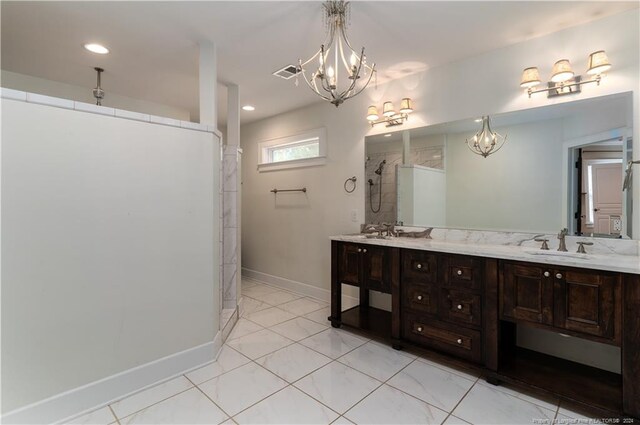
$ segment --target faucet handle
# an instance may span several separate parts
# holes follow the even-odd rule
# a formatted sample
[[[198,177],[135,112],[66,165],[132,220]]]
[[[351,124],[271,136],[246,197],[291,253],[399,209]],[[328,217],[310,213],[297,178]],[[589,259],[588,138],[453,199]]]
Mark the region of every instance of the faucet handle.
[[[578,248],[577,253],[582,253],[586,254],[586,251],[584,247],[585,245],[589,246],[593,245],[593,242],[579,241],[576,243],[579,245]]]
[[[548,243],[549,239],[541,238],[535,238],[537,239],[533,239],[537,242],[542,242],[541,250],[549,250],[549,248]]]

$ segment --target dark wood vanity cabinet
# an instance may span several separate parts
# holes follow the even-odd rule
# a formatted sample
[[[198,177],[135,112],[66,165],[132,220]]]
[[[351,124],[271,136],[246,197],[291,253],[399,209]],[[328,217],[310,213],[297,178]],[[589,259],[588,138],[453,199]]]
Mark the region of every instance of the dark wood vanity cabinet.
[[[395,349],[410,345],[440,352],[460,359],[469,366],[478,367],[490,383],[507,382],[550,393],[560,398],[599,408],[605,417],[607,411],[640,418],[640,276],[595,270],[373,245],[332,241],[332,303],[330,320],[335,327],[346,325],[390,341]],[[621,373],[613,373],[517,346],[517,331],[523,325],[621,347]],[[345,311],[341,309],[341,288],[342,283],[358,286],[360,290],[360,305]],[[391,294],[391,312],[369,306],[369,289]]]
[[[622,311],[621,300],[620,274],[588,270],[574,269],[525,263],[502,261],[499,296],[500,319],[524,323],[528,322],[560,332],[564,332],[605,343],[619,345],[620,341],[622,323],[620,317]]]

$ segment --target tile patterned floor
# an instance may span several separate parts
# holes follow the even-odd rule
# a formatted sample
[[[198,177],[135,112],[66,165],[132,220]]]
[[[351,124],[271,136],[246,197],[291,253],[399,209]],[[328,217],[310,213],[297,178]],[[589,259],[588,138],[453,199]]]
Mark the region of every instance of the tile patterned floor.
[[[489,385],[477,376],[448,365],[436,363],[364,338],[342,329],[332,329],[328,321],[329,305],[324,302],[253,281],[243,281],[244,311],[216,361],[184,375],[135,394],[71,421],[75,424],[392,424],[531,424],[535,420],[557,420],[585,419],[584,414],[551,398],[540,398],[509,387]]]

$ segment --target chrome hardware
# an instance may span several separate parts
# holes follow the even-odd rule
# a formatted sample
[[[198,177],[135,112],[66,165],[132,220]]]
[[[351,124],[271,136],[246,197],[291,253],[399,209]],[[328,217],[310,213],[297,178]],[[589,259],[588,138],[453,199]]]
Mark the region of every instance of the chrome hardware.
[[[535,238],[537,239],[533,239],[537,242],[542,242],[541,250],[549,250],[548,241],[550,240],[541,238]]]
[[[559,241],[560,241],[559,246],[557,251],[563,252],[567,252],[567,246],[566,248],[565,238],[568,234],[568,230],[569,229],[565,228],[560,231],[560,232],[557,237],[558,237]]]
[[[462,270],[457,270],[457,275],[460,276],[464,273],[463,272]]]
[[[584,245],[590,246],[593,245],[593,242],[580,242],[580,241],[576,243],[579,245],[578,248],[577,253],[581,253],[586,254],[586,249],[585,251]]]
[[[563,275],[561,273],[557,273],[556,276],[557,279],[562,279]]]
[[[457,339],[457,342],[459,345],[463,343],[461,342],[463,342],[461,338]]]
[[[457,307],[458,310],[462,310],[463,308],[464,307],[460,304],[458,304]]]
[[[358,252],[362,252],[362,249],[358,248]]]
[[[549,277],[550,275],[551,274],[547,271],[544,272],[544,277]]]
[[[420,301],[424,298],[423,297],[422,295],[418,295],[417,298],[418,301]]]
[[[422,267],[422,266],[419,262],[416,267],[419,269],[423,268]]]
[[[417,326],[417,330],[418,332],[422,332],[423,328],[419,326],[418,328]]]
[[[367,249],[363,249],[362,252],[365,253],[367,252]]]

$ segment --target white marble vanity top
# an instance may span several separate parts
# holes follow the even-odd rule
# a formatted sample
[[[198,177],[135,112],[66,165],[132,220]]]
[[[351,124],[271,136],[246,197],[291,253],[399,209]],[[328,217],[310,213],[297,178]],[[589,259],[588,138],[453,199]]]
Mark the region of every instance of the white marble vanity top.
[[[471,231],[446,229],[433,229],[432,239],[419,239],[403,237],[394,237],[387,239],[371,239],[361,234],[331,236],[330,240],[412,249],[503,259],[515,260],[545,264],[611,271],[636,274],[640,274],[639,241],[566,236],[567,252],[557,252],[558,242],[556,235],[550,235],[504,232]],[[577,254],[577,241],[594,242],[593,246],[586,246],[587,254]],[[549,239],[550,250],[546,251],[540,249],[540,243],[533,240],[541,237]]]

